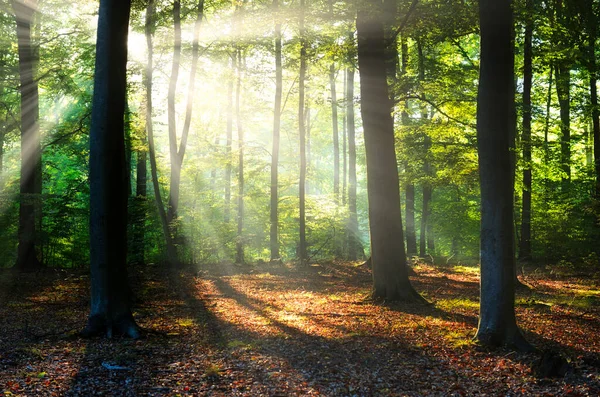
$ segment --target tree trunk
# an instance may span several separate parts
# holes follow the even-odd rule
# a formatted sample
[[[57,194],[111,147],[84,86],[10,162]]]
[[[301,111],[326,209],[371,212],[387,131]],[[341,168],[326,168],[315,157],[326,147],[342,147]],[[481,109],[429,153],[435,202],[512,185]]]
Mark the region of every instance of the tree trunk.
[[[588,63],[590,91],[590,99],[592,122],[592,130],[594,150],[595,178],[595,192],[596,198],[600,198],[600,112],[598,108],[597,81],[597,65],[595,52],[597,36],[597,13],[595,12],[593,0],[585,0],[586,7],[588,38]]]
[[[342,162],[342,187],[341,189],[342,205],[344,208],[347,204],[347,174],[348,170],[347,157],[347,117],[344,111],[342,114],[342,148],[341,152]],[[344,70],[343,89],[343,96],[345,95],[347,84],[347,75],[346,70]],[[344,244],[344,246],[347,246],[347,240]]]
[[[340,167],[339,154],[340,150],[339,145],[338,116],[338,109],[336,90],[336,72],[334,63],[331,63],[329,71],[329,75],[331,94],[332,127],[333,139],[334,170],[334,179],[333,183],[335,200],[339,202],[340,186]]]
[[[238,133],[238,202],[237,225],[236,252],[236,263],[240,264],[244,263],[243,226],[244,212],[244,133],[241,116],[241,91],[242,69],[242,59],[241,50],[237,49],[238,63],[237,74],[236,97],[236,121]]]
[[[233,74],[236,68],[236,55],[231,55],[231,76],[228,83],[228,96],[227,115],[226,138],[226,158],[225,181],[225,195],[224,221],[226,224],[230,222],[231,205],[231,190],[232,160],[233,121],[233,83],[234,81]]]
[[[415,210],[414,206],[415,202],[415,187],[411,179],[406,182],[405,193],[406,228],[407,255],[411,257],[417,254],[417,249],[415,223]],[[402,35],[401,40],[401,78],[405,76],[408,68],[408,47],[406,37]],[[406,100],[401,113],[401,122],[403,126],[409,126],[409,118],[407,110],[408,103]],[[405,169],[408,169],[408,164],[407,162]]]
[[[177,254],[169,228],[169,224],[159,185],[153,130],[152,115],[153,104],[152,101],[153,57],[153,46],[152,39],[155,26],[155,4],[154,0],[149,0],[146,11],[145,32],[147,47],[147,56],[148,58],[145,72],[144,81],[146,96],[146,130],[148,142],[152,181],[155,195],[155,199],[160,218],[166,245],[167,253],[167,260],[171,263],[176,263],[177,259]]]
[[[134,200],[134,207],[133,236],[133,257],[134,263],[141,265],[145,264],[145,229],[146,213],[147,191],[147,154],[144,148],[137,151],[136,174],[136,190]],[[146,139],[142,139],[142,146],[146,147]]]
[[[560,109],[561,130],[560,153],[560,163],[563,174],[561,184],[563,192],[567,192],[569,188],[570,184],[571,169],[570,164],[571,153],[570,144],[570,68],[567,61],[561,61],[556,67],[556,86]]]
[[[18,241],[16,268],[21,271],[30,271],[42,268],[37,256],[36,238],[38,224],[41,214],[41,192],[42,188],[41,169],[41,153],[39,119],[39,103],[38,84],[34,77],[34,71],[39,57],[33,47],[31,37],[31,29],[38,2],[34,0],[21,1],[14,0],[13,9],[15,13],[17,29],[21,107],[21,166]]]
[[[273,0],[273,7],[275,15],[275,91],[274,110],[273,133],[272,159],[271,166],[270,215],[270,259],[275,260],[280,259],[278,235],[278,175],[279,155],[280,141],[281,119],[282,91],[282,45],[281,24],[279,14],[280,12],[278,0]]]
[[[358,235],[359,237],[357,210],[357,185],[356,162],[356,150],[354,98],[354,77],[355,71],[353,66],[354,58],[350,57],[349,66],[346,71],[347,76],[346,95],[346,110],[347,128],[348,150],[348,208],[349,212],[348,243],[348,259],[353,261],[358,259],[359,244]]]
[[[422,299],[412,287],[408,278],[404,245],[398,243],[404,241],[401,216],[399,186],[393,123],[391,112],[392,104],[389,98],[386,78],[385,41],[381,6],[370,4],[370,7],[360,6],[357,19],[358,58],[361,86],[361,112],[363,123],[366,154],[369,208],[369,220],[371,231],[371,244],[373,287],[372,297],[376,299],[413,301]]]
[[[432,229],[430,218],[431,209],[430,204],[432,197],[432,188],[430,180],[431,174],[430,153],[431,139],[425,132],[423,137],[424,141],[424,175],[427,177],[423,184],[423,190],[422,197],[423,201],[420,232],[420,256],[423,257],[427,254],[427,245],[430,249],[433,245],[433,238],[428,236],[429,233]],[[425,71],[423,49],[420,41],[418,41],[418,75],[421,85],[424,81]],[[424,124],[428,121],[428,114],[426,105],[421,104],[421,123]],[[424,98],[426,93],[422,92]]]
[[[171,235],[174,239],[178,234],[178,211],[180,191],[181,172],[190,128],[196,77],[199,52],[199,36],[204,8],[204,0],[200,0],[197,7],[197,17],[194,30],[192,49],[192,56],[186,104],[185,118],[180,141],[178,147],[175,105],[175,100],[181,55],[181,5],[179,0],[175,0],[173,7],[174,35],[173,60],[168,93],[168,125],[171,168],[169,198],[168,202],[167,219]],[[178,257],[175,257],[172,265],[180,263]],[[176,255],[178,250],[174,247]]]
[[[526,17],[524,47],[523,86],[523,122],[522,131],[523,161],[524,165],[523,172],[522,208],[519,250],[519,259],[523,260],[527,260],[531,258],[531,194],[532,190],[531,137],[531,123],[532,119],[531,108],[532,70],[532,47],[533,25],[533,0],[527,0],[526,5]]]
[[[299,30],[300,40],[300,59],[299,82],[299,102],[298,111],[299,133],[300,167],[299,190],[299,240],[298,255],[301,266],[305,263],[307,253],[306,244],[306,222],[305,215],[306,173],[307,169],[306,156],[305,108],[305,89],[306,63],[306,46],[307,46],[305,34],[304,20],[305,6],[305,0],[301,0],[300,5]]]
[[[479,324],[476,337],[483,344],[495,346],[504,345],[523,350],[531,350],[530,346],[517,327],[514,309],[515,280],[514,273],[515,266],[513,216],[513,165],[511,161],[511,127],[514,104],[514,53],[511,39],[512,33],[512,10],[510,1],[480,0],[479,6],[481,37],[481,59],[477,113],[478,148],[481,192],[481,284]]]
[[[119,0],[102,0],[100,4],[96,50],[96,57],[90,139],[90,241],[91,277],[91,308],[87,325],[82,334],[86,336],[104,334],[109,337],[117,334],[135,338],[139,337],[139,330],[131,314],[129,291],[126,268],[127,244],[127,180],[125,161],[124,120],[126,89],[127,42],[130,2]]]

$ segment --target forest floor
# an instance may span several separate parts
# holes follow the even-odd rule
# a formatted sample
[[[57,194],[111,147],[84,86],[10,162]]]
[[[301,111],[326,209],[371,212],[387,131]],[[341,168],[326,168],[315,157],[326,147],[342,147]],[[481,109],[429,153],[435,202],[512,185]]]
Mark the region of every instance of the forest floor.
[[[370,286],[370,269],[350,263],[327,263],[300,269],[290,265],[265,263],[254,266],[209,266],[193,272],[160,272],[158,266],[132,270],[135,318],[147,332],[142,340],[112,339],[80,339],[75,333],[85,325],[89,299],[89,276],[83,271],[49,271],[37,274],[0,273],[0,389],[4,396],[97,395],[120,396],[283,396],[306,395],[347,396],[504,396],[529,395],[552,396],[600,396],[600,282],[598,274],[571,276],[529,271],[522,280],[530,287],[517,295],[517,318],[529,341],[540,349],[558,352],[570,362],[557,378],[543,378],[537,371],[540,354],[483,349],[472,341],[477,326],[478,304],[478,271],[477,267],[415,265],[411,281],[432,305],[377,304],[367,299]]]

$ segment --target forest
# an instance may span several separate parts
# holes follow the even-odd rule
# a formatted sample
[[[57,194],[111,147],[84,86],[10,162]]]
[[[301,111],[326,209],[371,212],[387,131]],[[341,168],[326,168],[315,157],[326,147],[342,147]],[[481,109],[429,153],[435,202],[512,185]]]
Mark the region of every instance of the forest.
[[[276,396],[309,395],[343,396],[600,395],[600,109],[597,95],[600,6],[598,0],[233,0],[0,0],[0,388],[4,396],[106,395],[131,396]]]

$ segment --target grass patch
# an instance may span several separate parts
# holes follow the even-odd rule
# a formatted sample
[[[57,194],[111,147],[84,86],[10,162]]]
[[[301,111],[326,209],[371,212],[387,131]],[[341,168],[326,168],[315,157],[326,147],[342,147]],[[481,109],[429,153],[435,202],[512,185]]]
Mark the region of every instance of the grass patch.
[[[456,298],[452,299],[440,299],[435,302],[436,307],[445,311],[466,310],[477,310],[479,307],[479,302],[465,298]]]

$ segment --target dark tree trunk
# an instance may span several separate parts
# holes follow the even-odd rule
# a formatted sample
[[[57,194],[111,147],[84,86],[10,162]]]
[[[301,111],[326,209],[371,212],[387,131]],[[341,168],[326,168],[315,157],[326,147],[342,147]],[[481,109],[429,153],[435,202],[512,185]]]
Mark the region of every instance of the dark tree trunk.
[[[372,296],[376,299],[413,301],[422,299],[412,287],[408,278],[404,245],[398,243],[404,241],[400,206],[400,196],[393,123],[391,112],[392,104],[389,98],[386,78],[385,41],[381,6],[370,4],[370,8],[363,6],[359,9],[357,20],[358,50],[358,61],[361,85],[361,111],[363,122],[366,154],[369,208],[369,220],[371,231],[371,243],[373,286]]]
[[[531,110],[532,64],[533,8],[533,0],[527,0],[526,5],[526,17],[524,47],[523,86],[523,123],[522,130],[523,162],[524,163],[523,176],[522,208],[519,249],[519,259],[523,260],[527,260],[531,258],[531,203],[532,181],[531,146],[531,123],[532,117]]]
[[[90,229],[91,287],[91,308],[87,325],[83,332],[84,336],[103,334],[107,336],[122,335],[134,338],[139,337],[139,330],[131,314],[128,280],[126,271],[127,241],[127,179],[125,161],[124,120],[126,89],[127,41],[130,6],[130,1],[114,0],[101,0],[99,12],[94,87],[90,136]]]
[[[333,140],[334,170],[334,192],[335,200],[338,201],[340,192],[340,165],[339,156],[340,152],[339,143],[338,118],[338,108],[336,90],[336,73],[334,63],[330,65],[329,75],[331,95],[332,126]]]
[[[505,345],[518,349],[531,350],[530,346],[517,327],[514,309],[515,287],[515,270],[513,213],[513,166],[510,152],[513,145],[511,127],[514,104],[514,55],[512,41],[512,12],[510,0],[480,0],[479,6],[481,37],[481,59],[477,113],[478,148],[481,192],[481,284],[479,324],[476,337],[481,343],[494,346]]]
[[[306,173],[307,169],[306,150],[305,109],[305,91],[306,61],[306,48],[307,44],[306,41],[304,24],[305,0],[301,0],[300,7],[299,33],[300,37],[300,59],[299,82],[299,103],[298,110],[299,132],[300,168],[299,189],[299,241],[298,256],[301,264],[304,264],[307,256],[306,237],[305,199],[306,189]]]
[[[561,61],[556,67],[556,86],[560,109],[561,130],[560,147],[560,163],[563,174],[561,183],[563,192],[567,192],[569,188],[570,184],[571,168],[570,164],[571,160],[570,137],[570,67],[566,61]]]
[[[23,271],[30,271],[42,268],[37,256],[36,241],[38,222],[41,215],[41,192],[42,188],[41,171],[41,152],[39,122],[39,103],[38,84],[34,77],[34,70],[38,59],[38,54],[33,47],[31,37],[31,29],[38,1],[32,0],[22,1],[14,0],[13,7],[15,14],[17,29],[21,106],[21,155],[18,242],[16,269]]]
[[[359,251],[359,237],[357,210],[357,185],[356,162],[356,150],[354,98],[354,77],[355,71],[353,66],[354,58],[350,56],[350,65],[346,71],[347,76],[346,97],[346,110],[347,128],[348,150],[348,208],[349,212],[348,255],[348,260],[357,260]]]
[[[240,264],[244,263],[243,226],[244,212],[244,133],[241,116],[241,91],[242,69],[242,59],[241,50],[237,49],[238,63],[237,74],[236,97],[236,121],[238,133],[238,202],[237,225],[236,254],[236,263]]]
[[[270,249],[271,253],[270,258],[272,260],[280,259],[278,235],[278,175],[279,155],[280,141],[281,119],[282,91],[282,40],[281,33],[280,10],[278,0],[273,0],[273,7],[275,15],[275,91],[274,110],[273,133],[272,160],[271,164],[270,217]]]
[[[141,265],[145,264],[145,228],[146,214],[147,192],[147,153],[144,148],[137,151],[136,174],[136,190],[134,200],[134,209],[135,213],[133,225],[133,257],[134,263]],[[142,139],[142,146],[146,147],[146,139]]]
[[[597,64],[595,51],[597,36],[597,13],[595,9],[593,0],[585,0],[585,6],[588,35],[588,64],[590,91],[590,99],[592,122],[593,145],[595,177],[596,181],[595,186],[595,192],[596,198],[600,198],[600,112],[598,108],[597,79]]]

